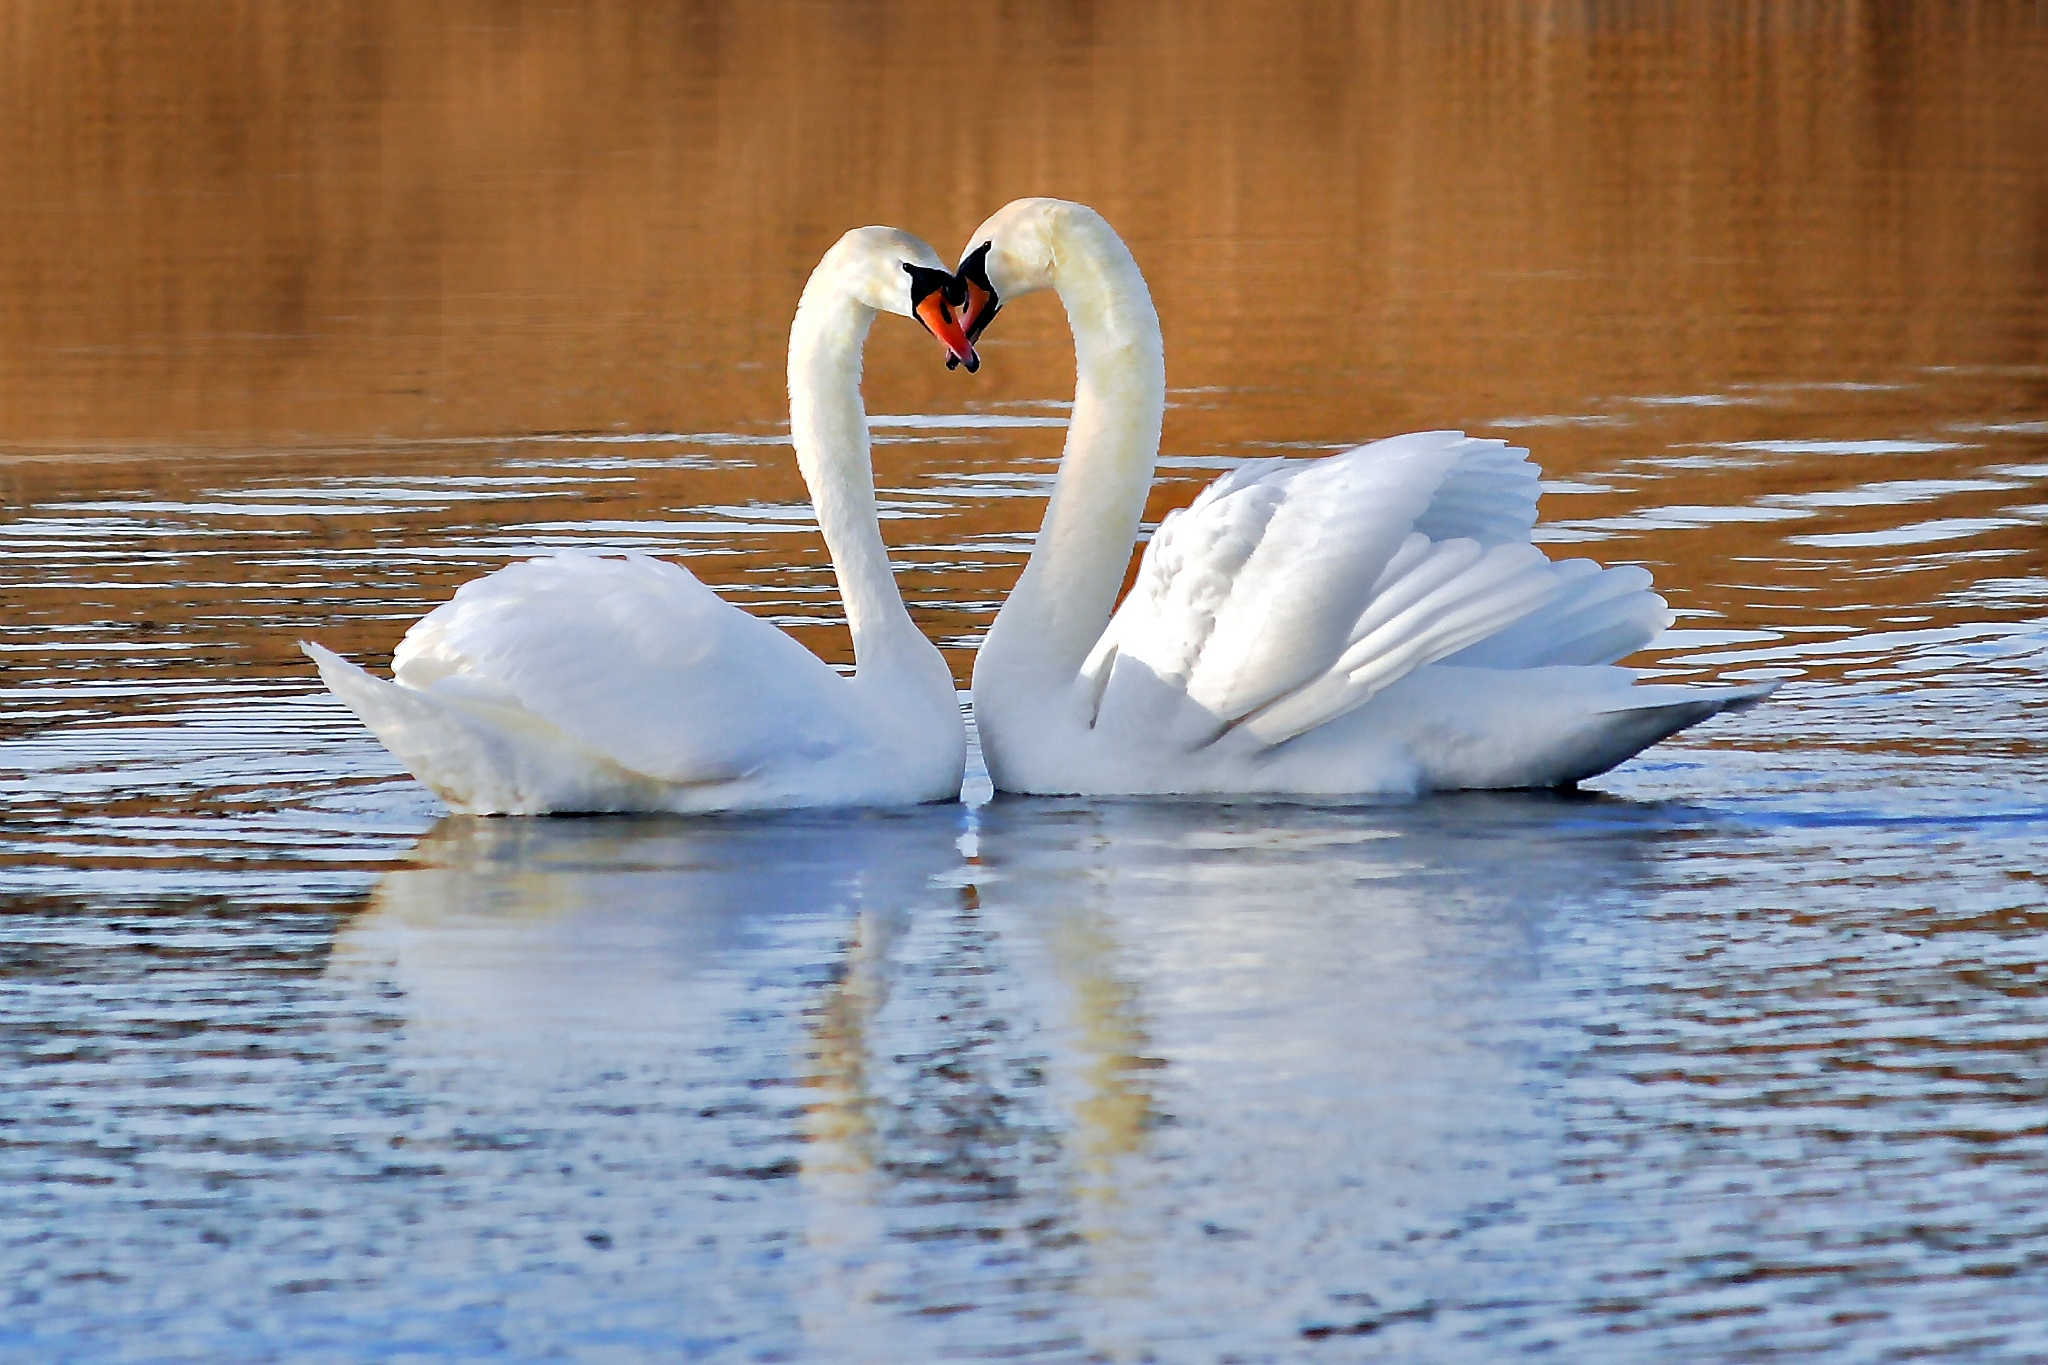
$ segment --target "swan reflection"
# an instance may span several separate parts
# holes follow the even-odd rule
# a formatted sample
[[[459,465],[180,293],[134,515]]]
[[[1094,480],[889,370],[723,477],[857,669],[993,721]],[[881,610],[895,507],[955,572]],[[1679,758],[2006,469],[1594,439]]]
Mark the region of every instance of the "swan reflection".
[[[1571,1041],[1524,1032],[1553,917],[1628,896],[1657,852],[1698,821],[1687,811],[1587,797],[1480,793],[1366,808],[1137,802],[996,801],[982,814],[978,848],[991,873],[986,912],[1003,928],[1016,971],[1042,980],[1053,1089],[1061,1096],[1075,1223],[1089,1242],[1089,1341],[1109,1353],[1159,1342],[1160,1322],[1188,1323],[1188,1342],[1238,1341],[1248,1351],[1323,1323],[1359,1320],[1361,1302],[1394,1313],[1426,1301],[1426,1287],[1468,1278],[1438,1264],[1461,1255],[1463,1231],[1514,1206],[1527,1171],[1541,1169],[1564,1139],[1542,1103],[1542,1072]]]
[[[887,814],[701,820],[444,821],[342,936],[331,971],[399,1017],[388,1058],[416,1106],[409,1141],[438,1159],[465,1212],[430,1223],[443,1257],[493,1256],[524,1294],[566,1296],[522,1312],[521,1349],[582,1340],[624,1315],[647,1347],[720,1339],[807,1360],[940,1358],[1004,1342],[1115,1355],[1181,1322],[1192,1340],[1272,1342],[1369,1302],[1399,1310],[1460,1253],[1459,1231],[1514,1202],[1519,1177],[1560,1140],[1532,1085],[1544,1058],[1510,1028],[1540,970],[1545,924],[1558,908],[1625,894],[1661,845],[1685,833],[1669,810],[1591,799],[1486,795],[1366,808],[1019,800]],[[607,1259],[612,1279],[567,1281],[533,1267]]]

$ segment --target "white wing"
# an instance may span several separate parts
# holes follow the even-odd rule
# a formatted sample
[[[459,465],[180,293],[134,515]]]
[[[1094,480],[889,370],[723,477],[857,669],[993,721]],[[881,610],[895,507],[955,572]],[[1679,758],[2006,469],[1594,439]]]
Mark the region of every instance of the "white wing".
[[[1344,452],[1340,458],[1413,440],[1446,442],[1453,461],[1413,529],[1434,540],[1473,539],[1485,546],[1528,543],[1537,520],[1541,475],[1526,450],[1495,440],[1469,439],[1453,431],[1399,437]]]
[[[1411,671],[1478,645],[1580,583],[1581,570],[1551,564],[1528,540],[1539,489],[1537,472],[1522,450],[1450,431],[1400,436],[1313,461],[1267,460],[1241,465],[1163,523],[1147,548],[1134,586],[1083,670],[1097,728],[1166,737],[1190,749],[1205,746],[1231,732],[1257,748],[1277,745],[1350,711]],[[1608,584],[1621,596],[1636,585],[1630,578]]]
[[[393,658],[399,684],[494,721],[516,714],[545,722],[581,746],[631,772],[680,785],[734,781],[786,761],[815,762],[859,746],[864,736],[846,680],[784,632],[718,598],[680,566],[641,555],[611,557],[566,552],[513,565],[461,587],[453,599],[412,626]]]
[[[1552,565],[1557,593],[1535,611],[1442,660],[1452,665],[1500,669],[1609,664],[1643,647],[1674,620],[1664,599],[1651,590],[1652,576],[1640,567],[1605,568],[1590,560],[1570,560]],[[1526,450],[1491,441],[1467,441],[1414,529],[1436,541],[1470,537],[1485,545],[1528,543],[1536,520],[1541,476]]]
[[[1554,598],[1515,623],[1442,660],[1447,664],[1499,670],[1531,669],[1563,665],[1605,665],[1643,648],[1675,619],[1664,599],[1652,590],[1650,572],[1634,565],[1607,569],[1588,559],[1557,562],[1551,567],[1560,588]]]

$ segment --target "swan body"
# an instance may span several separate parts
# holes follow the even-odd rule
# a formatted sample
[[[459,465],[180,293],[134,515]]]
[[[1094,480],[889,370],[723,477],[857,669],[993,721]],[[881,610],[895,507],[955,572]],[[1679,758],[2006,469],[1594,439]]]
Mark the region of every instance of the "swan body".
[[[917,271],[948,278],[931,247],[891,228],[850,231],[827,253],[807,283],[792,329],[789,364],[793,440],[843,595],[857,659],[853,676],[843,676],[778,628],[727,603],[678,565],[647,557],[566,552],[515,564],[470,583],[407,631],[387,682],[317,645],[304,645],[328,686],[415,775],[458,812],[481,814],[623,811],[705,812],[789,807],[908,804],[956,798],[964,770],[965,731],[948,667],[905,610],[880,535],[860,381],[861,349],[875,312],[913,313]],[[972,356],[947,313],[949,351]]]
[[[1774,688],[1643,685],[1614,661],[1644,646],[1673,619],[1645,570],[1549,559],[1531,543],[1540,475],[1524,450],[1446,430],[1393,437],[1316,460],[1258,459],[1231,471],[1162,522],[1145,549],[1130,593],[1116,605],[1154,470],[1165,400],[1163,343],[1147,287],[1127,248],[1093,210],[1060,200],[1013,202],[981,227],[962,266],[971,341],[1000,304],[1038,289],[1055,289],[1068,313],[1077,348],[1077,390],[1061,469],[1032,556],[979,652],[973,678],[974,713],[996,789],[1039,794],[1258,793],[1330,796],[1470,788],[1558,787],[1592,776],[1707,716],[1753,704]]]

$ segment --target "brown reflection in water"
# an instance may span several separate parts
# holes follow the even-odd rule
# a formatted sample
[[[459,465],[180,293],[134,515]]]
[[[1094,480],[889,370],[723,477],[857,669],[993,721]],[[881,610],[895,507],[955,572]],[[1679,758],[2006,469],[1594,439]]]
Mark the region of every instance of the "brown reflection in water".
[[[804,1106],[804,1132],[811,1145],[802,1166],[807,1180],[842,1180],[870,1176],[877,1164],[874,1108],[878,1105],[869,1078],[870,1028],[888,996],[890,929],[879,914],[865,909],[858,914],[846,945],[843,975],[827,986],[810,1013],[810,1070],[804,1081],[813,1093]]]
[[[1065,1025],[1072,1031],[1084,1093],[1074,1103],[1075,1121],[1073,1137],[1078,1173],[1088,1181],[1085,1192],[1097,1198],[1114,1198],[1113,1168],[1116,1160],[1141,1149],[1158,1117],[1148,1073],[1162,1065],[1144,1028],[1139,994],[1117,969],[1118,945],[1109,923],[1097,912],[1079,908],[1059,916],[1046,927],[1054,966],[1071,997]]]
[[[1744,379],[1835,378],[1911,365],[2039,362],[2048,279],[2048,29],[2035,6],[1513,3],[1019,6],[465,2],[280,5],[16,0],[0,17],[10,69],[0,101],[0,430],[8,443],[275,441],[309,437],[712,427],[778,419],[782,334],[804,272],[839,229],[878,219],[912,227],[949,254],[980,216],[1017,193],[1057,193],[1097,203],[1137,246],[1161,300],[1176,385],[1249,387],[1227,404],[1176,413],[1170,443],[1332,439],[1529,412],[1575,412],[1607,394],[1683,394]],[[882,329],[872,370],[878,407],[928,407],[1059,392],[1070,361],[1052,309],[1010,319],[980,382],[946,375],[911,328]]]
[[[781,424],[784,332],[805,272],[840,229],[874,220],[912,227],[950,255],[984,214],[1019,193],[1066,194],[1098,205],[1132,242],[1159,298],[1174,388],[1168,454],[1259,454],[1447,425],[1517,438],[1555,475],[1743,442],[1931,435],[1924,451],[1724,456],[1544,505],[1546,523],[1959,475],[1997,457],[1951,427],[2048,415],[2048,24],[2037,5],[1446,3],[1403,5],[732,5],[451,0],[441,5],[15,1],[0,25],[0,489],[15,506],[111,495],[178,503],[259,476],[482,468],[505,450],[413,441],[568,430],[764,432]],[[301,678],[298,633],[376,660],[422,607],[501,559],[451,557],[399,570],[371,562],[377,550],[520,520],[510,505],[369,519],[278,516],[260,533],[308,552],[288,582],[239,559],[219,527],[162,513],[143,581],[85,594],[29,563],[6,577],[22,626],[83,625],[143,638],[176,621],[208,670]],[[1743,626],[1831,610],[1916,609],[1956,587],[1955,555],[1786,542],[1789,534],[1894,527],[1918,513],[1882,496],[1813,521],[1720,521],[1703,530],[1600,530],[1585,552],[1651,563],[1676,604]],[[1059,308],[1046,298],[1007,311],[977,377],[946,373],[926,336],[895,318],[876,326],[867,373],[874,412],[941,411],[1068,396],[1072,359]],[[1034,526],[1032,498],[960,499],[939,519],[887,525],[893,542],[940,549],[904,575],[922,625],[955,643],[979,633],[1016,563],[972,538]],[[788,451],[764,446],[751,465],[587,488],[549,519],[646,519],[705,504],[802,500]],[[885,489],[960,469],[1031,470],[1058,453],[1057,430],[876,448]],[[1956,491],[1927,516],[1997,519],[1969,542],[2010,578],[2048,574],[2037,491]],[[714,584],[820,579],[816,537],[774,536],[692,564]],[[1165,470],[1151,513],[1188,501],[1213,470]],[[777,602],[784,617],[831,617],[828,598]],[[843,632],[816,627],[805,638],[843,661]]]

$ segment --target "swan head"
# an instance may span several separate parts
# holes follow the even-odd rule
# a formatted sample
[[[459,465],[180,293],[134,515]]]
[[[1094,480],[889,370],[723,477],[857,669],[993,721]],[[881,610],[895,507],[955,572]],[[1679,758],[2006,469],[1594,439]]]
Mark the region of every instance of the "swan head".
[[[958,311],[958,290],[953,276],[932,247],[909,233],[886,227],[866,227],[849,230],[828,253],[819,271],[860,304],[873,310],[914,318],[946,348],[948,368],[964,365],[972,374],[980,364]]]
[[[955,273],[955,299],[969,344],[976,341],[1006,302],[1029,293],[1055,286],[1055,240],[1077,214],[1094,220],[1098,216],[1084,206],[1047,197],[1015,200],[992,215],[969,239],[969,247]]]

